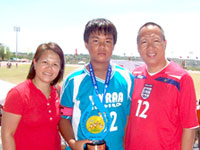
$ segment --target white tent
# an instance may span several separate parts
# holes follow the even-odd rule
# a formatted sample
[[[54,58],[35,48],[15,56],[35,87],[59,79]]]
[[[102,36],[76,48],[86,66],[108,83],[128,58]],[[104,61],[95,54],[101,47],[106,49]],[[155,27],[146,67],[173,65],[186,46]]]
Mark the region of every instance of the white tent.
[[[8,92],[11,88],[15,86],[15,84],[5,81],[0,80],[0,104],[3,104]]]

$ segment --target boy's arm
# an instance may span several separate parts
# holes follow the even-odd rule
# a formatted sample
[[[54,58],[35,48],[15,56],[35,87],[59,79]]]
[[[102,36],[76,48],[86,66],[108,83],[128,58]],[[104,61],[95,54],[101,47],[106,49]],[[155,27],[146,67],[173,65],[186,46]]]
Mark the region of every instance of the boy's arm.
[[[183,128],[183,131],[181,145],[181,150],[193,150],[194,141],[195,133],[195,129],[189,129]]]
[[[84,140],[76,141],[75,138],[71,122],[71,120],[63,118],[61,118],[59,124],[59,129],[63,137],[68,144],[72,150],[83,150],[85,142],[86,143],[90,143],[90,141],[88,140]]]
[[[75,139],[71,123],[71,120],[62,118],[60,118],[59,127],[59,129],[62,135],[66,142],[70,145],[70,142],[69,141],[74,139],[75,141]]]

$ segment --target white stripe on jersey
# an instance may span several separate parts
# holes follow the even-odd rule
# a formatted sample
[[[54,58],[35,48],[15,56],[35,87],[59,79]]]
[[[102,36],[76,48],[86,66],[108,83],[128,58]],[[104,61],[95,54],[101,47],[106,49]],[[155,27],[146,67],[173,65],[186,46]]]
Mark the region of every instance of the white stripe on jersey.
[[[78,137],[78,126],[80,122],[81,112],[81,110],[79,108],[80,101],[75,101],[73,109],[73,113],[72,124],[73,129],[75,138],[77,141]]]
[[[141,71],[133,71],[133,74],[141,74],[143,72]]]
[[[80,85],[83,80],[86,76],[87,74],[85,73],[74,77],[74,83],[73,98],[74,105],[73,112],[72,125],[73,127],[75,138],[78,139],[77,136],[78,138],[78,126],[80,122],[81,115],[81,111],[79,107],[80,101],[76,99],[79,91]]]
[[[176,78],[180,80],[181,78],[181,76],[174,75],[170,75],[169,73],[169,76]]]
[[[122,69],[115,68],[124,78],[127,82],[128,86],[128,88],[127,93],[128,91],[127,95],[130,97],[127,97],[131,99],[130,95],[131,97],[130,92],[132,85],[132,81],[130,77],[130,75],[128,71],[120,70]]]

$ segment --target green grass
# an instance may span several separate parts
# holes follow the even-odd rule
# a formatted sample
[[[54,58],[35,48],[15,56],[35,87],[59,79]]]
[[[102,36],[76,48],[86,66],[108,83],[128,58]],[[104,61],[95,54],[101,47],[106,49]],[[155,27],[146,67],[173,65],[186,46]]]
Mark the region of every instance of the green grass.
[[[29,70],[30,64],[21,64],[23,65],[18,65],[17,69],[15,65],[14,65],[9,69],[5,66],[1,66],[0,69],[0,80],[8,81],[12,83],[17,84],[24,81],[25,80]],[[200,73],[190,72],[192,73],[190,73],[193,79],[195,87],[197,99],[200,99]],[[65,69],[64,77],[69,73],[78,67],[78,66],[67,65],[66,64]],[[63,80],[60,84],[61,86],[62,84]]]
[[[30,66],[30,64],[20,64],[22,65],[18,65],[18,67],[14,66],[14,65],[10,68],[9,69],[5,66],[1,66],[0,69],[0,80],[2,80],[10,82],[16,84],[23,82],[25,79],[26,81],[26,77],[28,73]],[[66,64],[65,69],[64,77],[69,73],[79,67],[77,66],[67,65]],[[59,83],[61,86],[63,81],[60,83]]]
[[[18,65],[18,67],[14,66],[14,65],[10,68],[9,69],[5,66],[1,66],[0,71],[0,80],[8,81],[12,83],[17,84],[25,80],[29,70],[30,65],[26,65],[28,64],[24,65]]]
[[[197,99],[200,99],[200,73],[190,73],[193,79],[195,88],[196,94]]]

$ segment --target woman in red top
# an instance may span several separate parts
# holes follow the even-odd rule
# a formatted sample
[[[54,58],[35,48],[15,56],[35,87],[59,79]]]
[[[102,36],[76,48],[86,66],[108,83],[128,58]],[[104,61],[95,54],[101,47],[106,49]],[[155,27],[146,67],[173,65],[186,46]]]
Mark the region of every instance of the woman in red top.
[[[61,142],[59,133],[58,128],[58,123],[60,118],[59,103],[59,94],[55,85],[56,85],[58,81],[62,80],[64,71],[64,55],[62,49],[55,43],[50,43],[46,44],[42,44],[38,47],[34,57],[26,80],[10,90],[8,94],[3,107],[2,126],[2,145],[4,150],[61,150]]]

